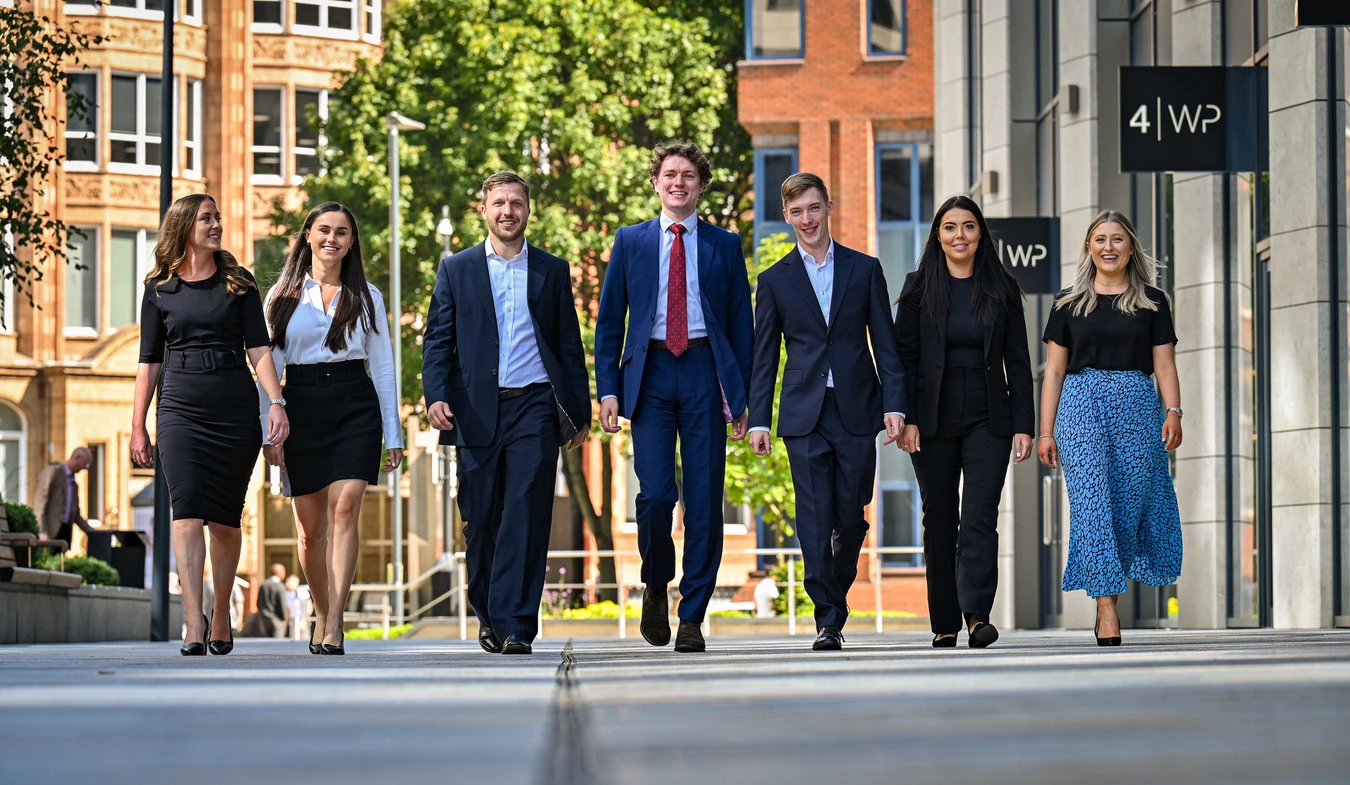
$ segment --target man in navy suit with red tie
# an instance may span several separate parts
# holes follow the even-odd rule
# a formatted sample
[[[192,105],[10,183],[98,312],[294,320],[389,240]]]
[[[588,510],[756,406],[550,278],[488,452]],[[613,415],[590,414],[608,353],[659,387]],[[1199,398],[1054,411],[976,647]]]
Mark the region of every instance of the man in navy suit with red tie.
[[[684,557],[675,651],[700,652],[706,648],[700,627],[711,599],[722,554],[723,494],[728,423],[732,439],[743,439],[747,429],[747,401],[753,340],[753,318],[745,259],[739,236],[697,219],[696,204],[711,182],[711,163],[695,144],[658,145],[648,174],[663,206],[659,218],[618,230],[604,282],[595,332],[596,377],[602,428],[617,433],[620,414],[631,421],[635,469],[640,487],[636,507],[644,589],[641,633],[650,645],[663,646],[671,642],[666,588],[675,575],[673,511],[683,492]],[[680,446],[682,483],[676,483],[676,439]]]

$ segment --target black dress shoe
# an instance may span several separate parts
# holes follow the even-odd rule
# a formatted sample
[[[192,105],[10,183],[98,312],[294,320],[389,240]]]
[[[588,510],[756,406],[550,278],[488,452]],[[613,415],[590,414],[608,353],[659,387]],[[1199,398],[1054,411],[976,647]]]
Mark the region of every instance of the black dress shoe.
[[[980,622],[976,622],[974,629],[969,632],[968,641],[969,648],[985,648],[996,642],[999,636],[997,629],[991,624]]]
[[[532,654],[532,648],[530,643],[524,641],[517,634],[510,634],[500,646],[500,651],[505,655],[527,655]]]
[[[478,636],[478,640],[483,650],[489,653],[502,653],[502,642],[495,634],[491,627],[481,626]]]
[[[180,654],[183,656],[206,656],[207,652],[207,638],[209,638],[210,628],[209,620],[203,615],[205,629],[202,642],[186,642],[180,648]]]
[[[812,645],[812,650],[817,651],[838,651],[842,649],[842,644],[844,640],[842,633],[839,628],[827,625],[821,628],[817,638]]]
[[[663,586],[659,588],[648,586],[643,590],[643,606],[640,626],[641,636],[652,646],[664,646],[670,644],[671,636],[669,618],[667,589]]]
[[[320,647],[323,655],[333,655],[340,656],[345,655],[345,629],[341,634],[340,643],[337,645],[331,645],[324,643]]]
[[[947,635],[935,635],[932,644],[932,648],[955,648],[957,645],[957,639],[956,635]]]
[[[680,620],[675,640],[674,651],[685,653],[694,653],[706,651],[706,645],[699,624],[692,622]]]

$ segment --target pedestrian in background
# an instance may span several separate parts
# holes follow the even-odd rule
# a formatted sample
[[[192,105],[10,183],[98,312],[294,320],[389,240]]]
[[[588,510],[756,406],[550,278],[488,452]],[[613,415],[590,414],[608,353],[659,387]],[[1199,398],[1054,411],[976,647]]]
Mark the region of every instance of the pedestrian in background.
[[[402,463],[404,441],[395,390],[394,353],[382,292],[366,280],[359,230],[353,213],[337,202],[324,202],[311,211],[294,239],[276,285],[269,291],[266,306],[275,367],[284,370],[284,394],[290,397],[292,431],[285,444],[266,444],[263,456],[286,473],[282,491],[293,500],[301,566],[311,590],[316,612],[308,643],[310,654],[344,655],[345,649],[343,618],[359,554],[359,519],[367,487]],[[265,413],[268,404],[266,393],[260,390],[259,405]]]
[[[999,261],[983,214],[972,199],[960,195],[947,200],[936,213],[916,271],[907,276],[900,295],[895,325],[911,411],[899,445],[910,455],[922,495],[924,552],[933,647],[954,648],[964,620],[970,648],[986,648],[998,639],[998,631],[990,621],[998,580],[998,508],[1010,458],[1017,463],[1031,456],[1034,421],[1034,394],[1020,285]]]
[[[275,562],[271,567],[271,575],[260,585],[257,598],[257,604],[259,620],[259,632],[263,637],[280,638],[286,635],[288,613],[285,584],[286,571],[284,566]]]
[[[1062,464],[1070,505],[1070,543],[1062,590],[1083,590],[1098,602],[1093,634],[1101,647],[1121,644],[1117,601],[1132,579],[1158,588],[1175,582],[1182,568],[1182,540],[1178,506],[1166,453],[1182,444],[1180,388],[1175,362],[1176,338],[1167,295],[1156,287],[1157,263],[1143,252],[1135,229],[1125,215],[1110,209],[1099,214],[1089,226],[1072,286],[1057,297],[1043,335],[1049,349],[1043,386],[1038,451],[1041,462],[1052,469]]]
[[[63,541],[70,545],[74,528],[78,527],[87,535],[93,530],[81,511],[76,475],[89,467],[93,460],[92,451],[82,446],[74,449],[66,461],[49,465],[39,473],[36,484],[36,493],[33,508],[45,538]]]

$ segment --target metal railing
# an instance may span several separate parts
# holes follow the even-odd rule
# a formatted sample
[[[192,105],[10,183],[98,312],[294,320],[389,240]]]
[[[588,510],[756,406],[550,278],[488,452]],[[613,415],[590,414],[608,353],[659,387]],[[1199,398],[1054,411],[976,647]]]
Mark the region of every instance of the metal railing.
[[[390,622],[400,625],[415,621],[448,598],[455,596],[460,639],[468,639],[467,573],[464,552],[454,552],[413,579],[403,583],[372,583],[354,584],[350,591],[355,596],[370,593],[386,593],[385,601],[371,610],[344,613],[346,620],[382,623],[386,640]],[[549,550],[548,558],[614,558],[616,582],[550,583],[544,589],[616,590],[618,597],[617,633],[620,638],[627,638],[627,610],[630,587],[637,585],[622,579],[624,565],[619,559],[639,559],[641,554],[635,550]],[[787,560],[787,580],[774,584],[787,590],[787,618],[789,635],[797,635],[796,561],[802,558],[800,548],[749,548],[724,550],[724,556],[776,556]],[[889,555],[922,555],[923,548],[917,546],[863,547],[859,553],[871,556],[871,581],[873,585],[876,633],[884,632],[881,557]],[[410,611],[391,616],[390,609],[410,605],[391,602],[395,594],[420,590],[436,574],[446,571],[445,559],[450,561],[455,578],[452,587]],[[709,634],[709,621],[705,616],[704,633]],[[541,601],[540,620],[544,619]]]

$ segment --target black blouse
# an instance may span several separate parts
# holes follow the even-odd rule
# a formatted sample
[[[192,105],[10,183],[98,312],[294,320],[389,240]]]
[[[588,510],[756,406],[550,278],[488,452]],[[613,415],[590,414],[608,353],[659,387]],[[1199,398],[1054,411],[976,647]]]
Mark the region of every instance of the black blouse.
[[[948,311],[946,325],[945,364],[946,368],[982,368],[985,364],[984,349],[985,327],[973,315],[972,304],[974,281],[973,276],[969,278],[950,278]]]
[[[245,349],[268,346],[270,341],[260,296],[255,285],[240,296],[229,293],[223,274],[218,270],[212,277],[198,281],[185,281],[176,276],[163,283],[152,281],[145,285],[140,317],[141,343],[139,363],[163,363],[166,339],[171,349],[198,349],[205,348],[238,350],[242,344]],[[252,276],[246,271],[240,271],[252,282]]]
[[[1133,315],[1124,314],[1115,308],[1118,295],[1097,294],[1097,305],[1091,313],[1081,317],[1072,316],[1072,308],[1052,308],[1042,340],[1055,343],[1070,350],[1067,372],[1074,373],[1084,369],[1140,371],[1151,375],[1154,370],[1152,349],[1156,346],[1177,343],[1168,299],[1162,291],[1148,286],[1146,295],[1158,306],[1156,311],[1140,309]],[[1056,303],[1064,297],[1062,292]]]

